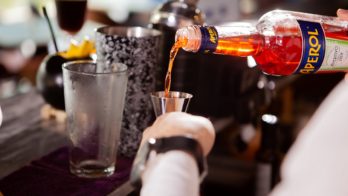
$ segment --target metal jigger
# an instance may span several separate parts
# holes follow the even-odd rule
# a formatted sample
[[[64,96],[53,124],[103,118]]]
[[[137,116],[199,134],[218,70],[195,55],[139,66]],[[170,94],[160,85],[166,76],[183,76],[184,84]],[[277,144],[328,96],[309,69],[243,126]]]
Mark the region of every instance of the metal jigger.
[[[165,113],[178,111],[185,112],[186,112],[187,109],[190,101],[190,99],[194,96],[188,93],[171,91],[168,97],[165,96],[165,92],[163,91],[157,91],[159,92],[155,92],[151,93],[151,98],[156,117],[157,117]]]

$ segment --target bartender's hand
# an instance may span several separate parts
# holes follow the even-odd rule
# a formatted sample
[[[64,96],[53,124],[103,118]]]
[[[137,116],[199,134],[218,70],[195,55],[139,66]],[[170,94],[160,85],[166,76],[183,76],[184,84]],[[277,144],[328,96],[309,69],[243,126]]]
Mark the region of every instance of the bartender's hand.
[[[149,127],[144,131],[143,135],[142,144],[150,138],[152,137],[155,138],[175,136],[190,136],[195,139],[200,143],[203,150],[204,155],[207,155],[210,151],[213,145],[215,138],[215,132],[212,124],[207,118],[196,116],[181,112],[173,112],[167,113],[162,115],[157,118],[153,125]]]
[[[338,9],[337,12],[337,16],[341,19],[348,20],[348,10],[342,9]]]

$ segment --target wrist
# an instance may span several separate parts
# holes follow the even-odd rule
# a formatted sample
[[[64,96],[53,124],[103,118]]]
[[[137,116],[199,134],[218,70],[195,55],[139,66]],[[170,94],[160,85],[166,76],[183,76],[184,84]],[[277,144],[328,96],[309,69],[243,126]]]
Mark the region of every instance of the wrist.
[[[145,170],[141,177],[142,181],[141,194],[139,195],[159,195],[157,196],[166,195],[190,195],[194,196],[199,195],[199,186],[200,182],[198,169],[197,164],[195,160],[192,155],[183,151],[179,150],[174,150],[164,153],[158,154],[152,157],[150,156]]]
[[[181,150],[174,150],[164,153],[157,154],[157,153],[153,151],[151,151],[148,160],[146,164],[146,169],[142,174],[141,178],[143,182],[143,186],[146,182],[146,178],[147,179],[152,175],[160,174],[161,176],[168,175],[170,176],[172,172],[178,172],[172,170],[180,170],[180,172],[185,172],[181,170],[186,170],[186,167],[190,168],[188,173],[190,173],[190,176],[194,176],[195,178],[199,179],[200,175],[199,176],[199,171],[197,163],[195,159],[191,154]],[[161,173],[157,171],[162,171],[162,173]]]
[[[207,167],[205,158],[203,154],[202,148],[198,141],[189,137],[181,136],[172,136],[174,137],[154,138],[150,138],[141,148],[138,152],[135,160],[133,164],[131,175],[131,181],[133,185],[137,186],[141,186],[141,177],[145,170],[148,166],[149,160],[153,160],[155,156],[156,157],[165,153],[173,151],[180,151],[185,154],[186,157],[194,158],[198,168],[201,181],[206,175],[207,171]]]

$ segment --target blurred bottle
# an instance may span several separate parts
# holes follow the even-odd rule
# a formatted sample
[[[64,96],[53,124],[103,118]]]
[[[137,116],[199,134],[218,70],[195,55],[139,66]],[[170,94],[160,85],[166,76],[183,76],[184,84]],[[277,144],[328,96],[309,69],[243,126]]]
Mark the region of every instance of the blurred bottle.
[[[3,117],[2,114],[1,105],[0,107],[0,125],[1,127]]]
[[[243,18],[247,19],[248,18],[253,17],[253,16],[258,10],[258,4],[259,2],[255,0],[240,0],[239,3],[240,12]]]
[[[87,13],[87,0],[68,0],[70,1],[62,0],[55,0],[57,13],[58,24],[60,28],[71,35],[75,35],[82,27],[85,21],[85,20]]]
[[[173,45],[175,41],[175,34],[178,29],[190,25],[203,25],[204,21],[204,15],[201,10],[197,8],[198,0],[169,0],[158,7],[152,14],[150,20],[150,27],[162,31],[162,50],[159,69],[158,74],[156,88],[161,90],[165,89],[163,85],[169,61],[169,56],[170,50]],[[179,90],[183,90],[182,86],[184,83],[183,78],[184,78],[183,74],[189,73],[188,69],[194,69],[184,65],[192,61],[194,62],[197,57],[189,53],[182,51],[177,56],[176,61],[174,64],[173,76],[178,77],[173,81],[172,85],[173,89]],[[186,85],[189,85],[190,81],[185,81]]]
[[[294,73],[309,74],[323,72],[348,71],[348,37],[347,33],[348,29],[348,22],[339,19],[335,17],[324,16],[290,11],[275,10],[267,13],[260,19],[256,26],[237,23],[232,26],[212,26],[206,27],[195,25],[182,28],[177,31],[176,38],[181,43],[181,47],[186,51],[212,53],[243,57],[252,55],[262,71],[268,74],[275,75],[289,75]]]
[[[257,152],[255,157],[257,165],[256,176],[256,185],[255,192],[256,190],[255,196],[267,196],[271,190],[279,180],[279,169],[280,165],[281,157],[278,145],[278,120],[277,116],[270,114],[263,114],[261,120],[261,142],[259,150]]]
[[[228,127],[222,131],[222,134],[220,134],[221,142],[219,142],[224,151],[233,157],[241,160],[250,162],[255,160],[256,153],[259,149],[260,145],[260,139],[261,133],[258,129],[260,122],[260,116],[265,113],[265,111],[269,112],[270,105],[273,105],[273,99],[275,95],[275,87],[274,81],[266,79],[266,76],[261,74],[258,81],[257,90],[253,89],[250,94],[244,94],[244,96],[241,96],[239,100],[236,100],[234,117],[233,120],[233,126]],[[273,110],[271,110],[273,115]],[[278,113],[278,110],[275,112]]]

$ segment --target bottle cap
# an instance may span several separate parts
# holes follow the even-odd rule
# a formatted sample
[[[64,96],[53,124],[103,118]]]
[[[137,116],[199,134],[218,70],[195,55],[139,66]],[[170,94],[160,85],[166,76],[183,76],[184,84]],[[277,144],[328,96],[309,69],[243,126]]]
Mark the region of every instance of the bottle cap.
[[[175,40],[183,40],[183,43],[182,48],[187,51],[197,52],[200,47],[201,43],[201,39],[202,37],[200,29],[199,31],[199,26],[195,25],[191,25],[193,26],[190,26],[178,29],[176,33]]]

